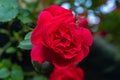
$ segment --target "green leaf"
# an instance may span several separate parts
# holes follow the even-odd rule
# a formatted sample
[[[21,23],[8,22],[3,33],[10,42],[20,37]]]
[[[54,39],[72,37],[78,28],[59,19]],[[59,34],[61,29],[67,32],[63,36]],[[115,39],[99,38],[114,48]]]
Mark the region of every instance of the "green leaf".
[[[37,72],[41,74],[41,73],[45,74],[43,73],[48,73],[52,71],[53,67],[53,65],[48,62],[47,61],[41,64],[36,61],[32,61],[33,66]]]
[[[33,46],[29,39],[28,39],[21,41],[18,47],[22,49],[30,50],[32,47]]]
[[[12,64],[9,59],[4,59],[1,61],[4,67],[10,68]]]
[[[27,23],[31,23],[32,22],[32,18],[31,20],[28,16],[20,16],[17,18],[21,20],[21,22],[25,23],[23,24]]]
[[[38,73],[41,73],[41,65],[43,64],[40,64],[36,61],[31,61],[33,66]]]
[[[0,0],[0,22],[6,22],[11,20],[17,16],[18,12],[18,4],[17,0]]]
[[[32,47],[33,46],[30,40],[30,37],[32,32],[28,32],[30,33],[27,33],[23,41],[21,41],[18,47],[23,49],[30,50]]]
[[[64,1],[60,0],[55,0],[54,3],[58,5],[62,3]]]
[[[32,79],[35,80],[49,80],[44,76],[36,76]]]
[[[29,15],[30,14],[29,11],[22,9],[20,9],[19,13],[18,18],[21,22],[25,24],[26,23],[31,23],[32,21],[32,20]]]
[[[27,40],[25,39],[30,39],[32,32],[28,32],[30,33],[27,33],[24,39]]]
[[[6,53],[11,54],[12,54],[17,50],[13,47],[10,47],[6,49]]]
[[[2,79],[7,78],[10,74],[9,70],[6,68],[1,68],[0,71],[0,79]]]
[[[12,68],[11,75],[11,79],[14,80],[23,80],[24,78],[23,72],[20,66],[16,65],[13,65]]]

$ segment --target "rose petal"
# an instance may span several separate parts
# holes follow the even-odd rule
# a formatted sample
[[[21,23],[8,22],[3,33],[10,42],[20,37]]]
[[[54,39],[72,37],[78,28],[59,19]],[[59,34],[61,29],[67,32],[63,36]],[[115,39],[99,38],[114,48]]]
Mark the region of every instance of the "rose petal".
[[[31,37],[31,41],[34,45],[38,44],[42,42],[43,44],[42,40],[43,42],[43,38],[40,36],[46,36],[44,34],[44,30],[43,32],[45,24],[49,21],[51,20],[52,16],[48,11],[44,11],[42,12],[41,12],[40,16],[39,14],[37,25],[33,31]]]
[[[57,53],[53,53],[53,55],[52,53],[53,59],[51,63],[53,63],[53,65],[57,68],[62,68],[66,67],[70,65],[76,65],[76,60],[75,62],[74,58],[70,59],[67,59]]]
[[[50,11],[50,14],[51,12],[53,16],[58,16],[64,13],[65,14],[71,13],[70,14],[73,12],[70,10],[68,10],[62,7],[54,5],[51,6],[45,10]]]
[[[46,47],[42,45],[36,45],[32,48],[31,55],[31,59],[34,61],[36,61],[40,63],[41,64],[45,62],[43,61],[48,61],[54,64],[55,67],[64,67],[68,66],[72,64],[74,64],[72,60],[73,59],[68,60],[64,58],[58,54]]]
[[[83,41],[84,39],[84,44],[82,45],[86,45],[91,46],[93,41],[92,34],[88,29],[84,28],[80,28],[80,33],[82,33]]]
[[[43,47],[42,45],[37,45],[33,46],[33,47],[31,51],[31,59],[34,61],[36,61],[40,63],[41,64],[45,61],[45,57],[47,57],[43,54],[45,54],[45,50],[44,52]]]
[[[87,45],[86,47],[82,47],[81,51],[80,52],[76,57],[75,55],[74,61],[76,64],[80,62],[88,55],[89,51],[89,47]]]
[[[80,68],[78,68],[72,65],[73,66],[71,66],[64,68],[55,68],[51,75],[50,76],[49,80],[84,80],[84,71]]]
[[[85,27],[89,24],[88,23],[87,19],[83,16],[79,16],[78,19],[78,23],[79,27]]]

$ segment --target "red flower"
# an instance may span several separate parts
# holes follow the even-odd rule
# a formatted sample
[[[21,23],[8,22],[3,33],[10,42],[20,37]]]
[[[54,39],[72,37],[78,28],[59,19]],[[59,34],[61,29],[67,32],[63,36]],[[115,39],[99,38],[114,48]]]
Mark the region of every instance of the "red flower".
[[[78,24],[80,27],[84,27],[88,26],[88,22],[86,18],[85,20],[85,17],[79,15],[78,18]]]
[[[72,11],[64,9],[64,8],[57,6],[52,6],[42,11],[38,18],[37,26],[36,27],[33,32],[31,36],[31,40],[34,46],[32,49],[31,54],[32,60],[37,61],[40,63],[43,63],[44,61],[48,61],[52,63],[56,66],[65,66],[71,64],[75,64],[77,63],[87,56],[89,51],[89,47],[92,43],[92,36],[89,30],[85,28],[81,27],[80,27],[76,25],[75,16],[73,16]]]
[[[51,73],[49,80],[84,80],[84,73],[82,69],[80,68],[75,67],[71,67],[69,68],[65,69],[67,68],[61,69],[54,69],[53,73]]]

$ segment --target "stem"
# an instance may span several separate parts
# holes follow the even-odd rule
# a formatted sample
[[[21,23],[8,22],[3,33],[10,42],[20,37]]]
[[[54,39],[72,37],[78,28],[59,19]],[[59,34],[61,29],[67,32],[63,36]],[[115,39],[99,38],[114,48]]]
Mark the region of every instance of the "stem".
[[[3,48],[0,48],[0,57],[6,49],[12,44],[12,42],[8,42]]]
[[[25,77],[26,76],[31,76],[36,75],[38,74],[34,71],[30,71],[32,72],[24,72]]]

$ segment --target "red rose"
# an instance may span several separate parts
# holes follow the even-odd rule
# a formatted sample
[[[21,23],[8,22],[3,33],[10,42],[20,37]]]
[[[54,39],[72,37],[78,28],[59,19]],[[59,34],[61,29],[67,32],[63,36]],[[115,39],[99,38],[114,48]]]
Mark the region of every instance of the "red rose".
[[[82,69],[80,68],[75,67],[71,67],[67,69],[66,68],[64,69],[54,69],[54,70],[51,74],[49,80],[84,80],[84,73]]]
[[[31,42],[32,42],[34,46],[32,49],[31,54],[32,60],[37,61],[40,63],[43,63],[44,61],[48,61],[52,63],[56,66],[65,66],[71,64],[75,64],[77,63],[87,56],[89,51],[89,47],[92,43],[92,36],[89,30],[85,28],[77,26],[76,23],[75,17],[72,13],[72,11],[64,9],[64,8],[57,6],[52,6],[42,11],[38,18],[37,26],[36,27],[33,32],[31,36]]]
[[[80,15],[78,17],[78,24],[80,27],[84,27],[88,26],[88,22],[87,19],[84,19],[86,18]]]

